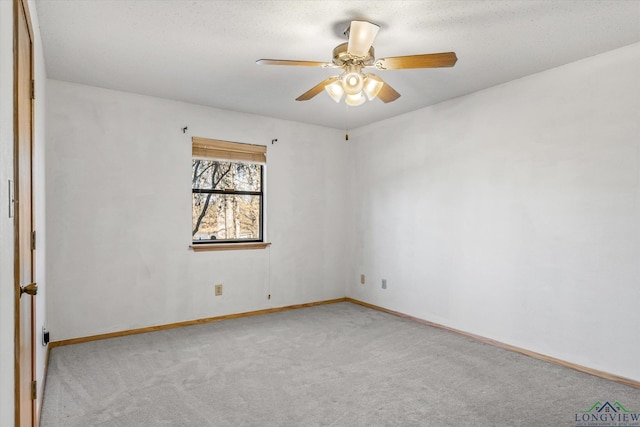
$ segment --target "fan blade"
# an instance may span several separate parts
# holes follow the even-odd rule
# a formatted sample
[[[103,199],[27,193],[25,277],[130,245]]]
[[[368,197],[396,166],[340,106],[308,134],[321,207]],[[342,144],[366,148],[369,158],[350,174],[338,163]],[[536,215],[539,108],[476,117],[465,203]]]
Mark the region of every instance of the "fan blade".
[[[406,69],[423,68],[453,67],[457,60],[457,55],[453,52],[448,52],[444,53],[428,54],[417,55],[382,58],[378,59],[375,63],[375,67],[381,70]]]
[[[347,52],[353,56],[363,58],[367,56],[380,27],[379,26],[366,21],[352,21],[349,28],[349,38]]]
[[[401,96],[397,91],[391,87],[388,83],[384,82],[384,84],[382,88],[378,94],[377,97],[385,103],[393,102]]]
[[[261,65],[274,65],[297,66],[319,67],[326,68],[334,68],[335,66],[334,64],[330,63],[314,61],[288,60],[266,59],[260,59],[256,61],[256,64]]]
[[[325,87],[330,84],[339,79],[338,75],[328,78],[301,95],[295,101],[305,101],[310,99],[314,97],[321,92],[322,92]]]

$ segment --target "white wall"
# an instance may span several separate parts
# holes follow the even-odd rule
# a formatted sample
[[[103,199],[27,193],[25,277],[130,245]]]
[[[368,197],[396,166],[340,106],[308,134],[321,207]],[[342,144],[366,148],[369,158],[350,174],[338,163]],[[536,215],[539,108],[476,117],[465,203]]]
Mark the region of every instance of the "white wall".
[[[13,233],[14,229],[14,220],[8,216],[8,180],[13,180],[14,138],[13,93],[13,2],[0,0],[0,201],[0,349],[0,425],[13,425],[14,421],[14,279],[13,263],[14,259]],[[46,348],[40,345],[42,340],[41,333],[46,317],[45,308],[46,286],[44,242],[46,234],[45,223],[44,169],[46,73],[35,3],[28,1],[33,32],[34,54],[34,75],[37,95],[34,107],[34,144],[33,148],[34,222],[40,244],[35,252],[35,279],[39,287],[38,296],[36,300],[35,325],[36,379],[42,387],[46,354]]]
[[[346,272],[345,207],[346,146],[341,131],[51,80],[48,84],[47,151],[47,221],[48,323],[53,341],[247,311],[343,297]],[[264,250],[195,253],[187,248],[191,241],[191,136],[196,136],[267,145],[267,239],[273,246]],[[224,283],[224,296],[214,297],[215,283]],[[189,126],[186,135],[180,129]]]
[[[640,381],[640,309],[640,78],[640,44],[636,44],[352,131],[350,141],[352,219],[350,239],[348,295],[360,300],[578,364]],[[359,274],[367,274],[367,285],[359,284]],[[388,279],[388,290],[381,290],[380,279]]]

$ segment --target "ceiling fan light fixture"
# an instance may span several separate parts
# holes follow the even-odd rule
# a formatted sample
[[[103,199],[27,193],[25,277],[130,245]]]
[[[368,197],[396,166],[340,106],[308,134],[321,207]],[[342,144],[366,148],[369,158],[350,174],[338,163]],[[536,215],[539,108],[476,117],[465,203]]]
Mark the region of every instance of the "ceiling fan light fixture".
[[[344,74],[341,79],[343,88],[345,93],[349,95],[355,95],[361,92],[363,88],[364,82],[363,76],[358,67],[352,65],[347,68]]]
[[[455,52],[448,52],[379,58],[375,58],[373,42],[380,28],[379,26],[370,22],[357,20],[351,22],[349,27],[345,30],[344,35],[348,37],[348,42],[340,44],[333,49],[333,58],[331,62],[270,59],[259,59],[256,64],[273,65],[300,66],[343,69],[342,74],[330,76],[295,99],[298,101],[307,101],[319,94],[324,89],[336,103],[340,103],[343,98],[348,106],[357,106],[362,104],[367,100],[379,99],[385,104],[395,101],[402,95],[376,75],[362,72],[365,68],[374,67],[380,70],[391,70],[454,67],[458,59]]]
[[[339,103],[344,93],[344,91],[342,85],[340,81],[336,81],[326,86],[325,85],[325,90],[333,100],[337,103]]]
[[[358,106],[362,104],[366,101],[366,97],[364,96],[362,92],[360,92],[356,94],[350,94],[346,95],[345,99],[345,103],[350,106]]]
[[[371,74],[366,74],[364,81],[363,90],[367,97],[370,101],[376,98],[378,94],[384,85],[383,81],[375,75]]]

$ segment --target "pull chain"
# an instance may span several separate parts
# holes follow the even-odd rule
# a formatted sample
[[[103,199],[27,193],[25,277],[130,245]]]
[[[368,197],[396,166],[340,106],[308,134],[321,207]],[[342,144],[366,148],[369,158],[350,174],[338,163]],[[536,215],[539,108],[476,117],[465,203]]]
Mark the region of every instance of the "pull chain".
[[[346,110],[345,113],[346,126],[345,139],[347,142],[349,139],[349,133],[348,135],[349,129],[349,120],[348,116],[349,110],[349,105],[345,103]]]

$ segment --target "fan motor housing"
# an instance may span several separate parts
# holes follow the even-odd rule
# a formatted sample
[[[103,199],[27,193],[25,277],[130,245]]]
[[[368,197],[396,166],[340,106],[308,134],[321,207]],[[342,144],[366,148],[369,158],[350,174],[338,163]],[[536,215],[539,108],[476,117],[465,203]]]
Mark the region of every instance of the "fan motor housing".
[[[369,66],[374,64],[375,59],[373,46],[371,46],[366,57],[363,58],[359,57],[355,57],[348,53],[348,43],[343,43],[334,48],[333,53],[333,63],[338,66],[343,66],[351,64],[360,64],[363,66]]]

